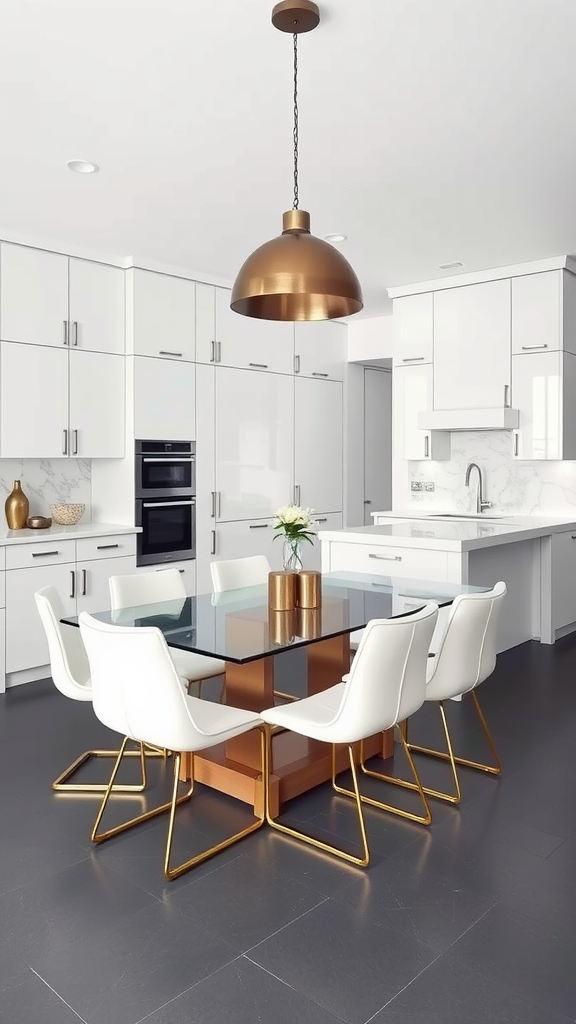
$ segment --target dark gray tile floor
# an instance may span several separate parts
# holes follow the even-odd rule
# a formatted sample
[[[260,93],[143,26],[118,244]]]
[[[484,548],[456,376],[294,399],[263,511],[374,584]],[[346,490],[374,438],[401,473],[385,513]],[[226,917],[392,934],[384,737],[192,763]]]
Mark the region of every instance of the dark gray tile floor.
[[[567,638],[551,648],[529,643],[500,657],[495,674],[479,691],[505,766],[501,780],[464,771],[462,809],[434,803],[434,823],[428,830],[368,808],[365,815],[374,859],[365,873],[264,829],[171,884],[160,869],[166,822],[157,819],[96,849],[89,841],[98,798],[53,794],[49,782],[84,748],[117,744],[95,718],[90,707],[63,699],[47,680],[14,689],[0,699],[0,1019],[11,1024],[136,1024],[145,1020],[151,1024],[339,1024],[575,1024],[574,920],[576,913],[576,743],[576,639]],[[201,787],[193,803],[182,809],[175,853],[184,857],[248,818],[244,807]],[[289,817],[319,835],[354,844],[357,832],[352,805],[323,786],[290,805]],[[458,745],[482,757],[481,739],[467,701],[448,707]],[[414,720],[412,737],[435,741],[439,733],[430,707]],[[111,809],[110,822],[140,810],[143,797],[118,797]],[[151,767],[153,801],[166,793],[167,773],[159,762]],[[421,769],[432,785],[445,782],[445,766],[426,761]],[[89,766],[90,778],[103,778],[109,765],[102,761]]]

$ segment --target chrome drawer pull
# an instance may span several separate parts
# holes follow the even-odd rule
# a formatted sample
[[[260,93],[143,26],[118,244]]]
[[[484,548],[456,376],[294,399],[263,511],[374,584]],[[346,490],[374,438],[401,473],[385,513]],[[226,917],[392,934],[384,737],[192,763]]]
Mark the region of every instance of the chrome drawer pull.
[[[97,545],[97,550],[103,550],[119,548],[119,543],[111,543],[113,544]]]
[[[318,372],[313,372],[312,375],[313,377],[328,378],[330,374]]]
[[[33,558],[40,557],[44,557],[58,555],[60,551],[56,550],[52,550],[54,551],[48,551],[35,553],[31,553]]]
[[[523,345],[522,348],[523,351],[543,349],[549,348],[547,344],[540,344],[538,345]]]
[[[268,364],[263,364],[254,362],[250,362],[248,365],[251,367],[256,368],[264,368],[262,369],[268,368]]]
[[[425,357],[421,356],[419,357],[404,357],[402,358],[402,362],[406,363],[410,362],[423,361]]]
[[[169,356],[173,357],[182,358],[184,353],[180,352],[174,352],[163,350],[159,350],[159,354],[163,356]]]
[[[143,502],[143,508],[154,508],[177,507],[191,506],[195,504],[195,499],[191,500],[162,502]]]
[[[369,553],[369,558],[381,560],[385,560],[400,561],[402,560],[402,556],[381,555],[373,553]]]
[[[249,529],[255,529],[268,528],[269,526],[268,522],[263,524],[251,524],[249,525]]]

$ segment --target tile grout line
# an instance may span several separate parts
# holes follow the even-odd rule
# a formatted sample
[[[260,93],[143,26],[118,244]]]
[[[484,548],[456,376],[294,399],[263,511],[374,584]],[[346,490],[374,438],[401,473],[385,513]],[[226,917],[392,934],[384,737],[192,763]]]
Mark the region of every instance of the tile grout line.
[[[324,904],[332,898],[325,895],[325,897],[312,907],[311,907],[278,929],[274,931],[254,945],[241,953],[241,955],[244,956],[257,966],[261,966],[254,961],[252,961],[246,954],[258,948],[262,944],[302,918]]]
[[[142,1024],[150,1017],[175,1001],[218,973],[225,968],[235,963],[243,957],[243,954],[239,954],[232,959],[196,982],[188,988],[177,994],[160,1006],[155,1008],[142,1018],[135,1022],[135,1024]]]
[[[306,994],[285,980],[277,976],[273,972],[252,960],[246,954],[242,954],[240,958],[245,959],[256,967],[276,980],[281,984],[285,986],[302,998],[307,1000],[316,1006],[330,1013],[325,1006],[309,995]],[[342,1021],[342,1024],[346,1024],[343,1018],[337,1017],[333,1014],[332,1015],[336,1021]],[[141,1024],[141,1022],[136,1023]]]
[[[62,1003],[68,1007],[83,1024],[88,1024],[67,1001],[33,968],[29,965],[32,972],[49,990],[53,992]]]

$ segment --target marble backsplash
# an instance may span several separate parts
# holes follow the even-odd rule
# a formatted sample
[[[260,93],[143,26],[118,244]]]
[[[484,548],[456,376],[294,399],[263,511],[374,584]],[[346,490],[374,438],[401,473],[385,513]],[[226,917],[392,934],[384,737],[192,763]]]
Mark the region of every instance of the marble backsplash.
[[[91,460],[64,458],[49,460],[23,459],[0,459],[0,500],[3,506],[5,499],[12,489],[14,480],[21,479],[22,488],[30,501],[30,514],[50,515],[50,505],[65,502],[80,502],[86,505],[83,522],[91,519]]]
[[[451,460],[434,462],[408,462],[408,489],[411,481],[434,481],[435,492],[408,492],[407,497],[409,504],[436,508],[475,511],[477,473],[473,474],[471,489],[464,484],[466,468],[470,462],[476,462],[482,470],[484,483],[484,498],[492,502],[491,512],[557,515],[576,515],[576,462],[544,461],[516,461],[511,456],[512,433],[508,431],[473,431],[469,432],[451,432]],[[397,494],[393,505],[398,508],[405,506]]]

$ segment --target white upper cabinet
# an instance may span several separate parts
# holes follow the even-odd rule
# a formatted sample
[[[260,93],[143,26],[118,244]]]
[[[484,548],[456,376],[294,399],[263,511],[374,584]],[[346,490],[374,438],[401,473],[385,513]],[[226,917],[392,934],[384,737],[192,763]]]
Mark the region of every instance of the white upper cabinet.
[[[294,367],[294,324],[289,322],[266,321],[239,315],[230,309],[230,290],[206,285],[198,285],[197,336],[197,361],[219,363],[223,365],[282,373],[292,374]]]
[[[576,410],[574,399],[576,392],[576,356],[558,351],[514,355],[512,359],[512,403],[519,411],[519,429],[513,432],[512,451],[513,457],[522,460],[576,460]]]
[[[70,354],[69,373],[69,454],[74,457],[91,458],[122,458],[124,454],[124,422],[125,360],[121,356],[97,352],[82,352],[72,350]]]
[[[0,327],[2,340],[62,347],[68,340],[68,257],[45,251],[7,243],[0,244]]]
[[[98,352],[123,354],[125,333],[125,292],[124,271],[120,268],[78,259],[71,258],[69,262],[69,283],[70,291],[69,306],[70,334],[69,341],[70,347]]]
[[[177,440],[195,440],[195,366],[187,362],[183,363],[170,359],[159,359],[136,356],[134,361],[134,437],[140,439]]]
[[[294,326],[294,343],[295,353],[294,372],[303,376],[324,379],[343,380],[343,368],[347,358],[347,330],[345,325],[329,321],[306,322],[297,322]]]
[[[294,496],[289,499],[304,507],[312,508],[318,512],[337,512],[343,509],[343,385],[338,382],[296,377],[295,382],[295,447]]]
[[[576,278],[568,271],[557,270],[512,279],[512,350],[514,354],[563,350],[576,354]]]
[[[293,491],[294,429],[294,380],[281,375],[218,367],[216,371],[215,394],[215,477],[218,520],[228,521],[271,517],[277,507],[291,502]]]
[[[190,361],[195,360],[195,282],[159,273],[136,269],[128,272],[127,285],[128,313],[128,351],[136,354]]]
[[[0,351],[0,450],[3,458],[56,458],[69,455],[68,432],[68,361],[69,353],[67,349],[3,342]],[[98,396],[103,416],[107,415],[107,404]]]
[[[507,279],[439,291],[434,293],[434,409],[477,409],[500,408],[510,405],[511,341],[511,281]]]
[[[403,366],[421,362],[426,363],[432,362],[433,356],[433,293],[424,293],[397,298],[393,304],[394,365]]]
[[[433,368],[431,364],[413,364],[393,368],[393,450],[395,459],[404,460],[443,460],[450,459],[450,436],[448,432],[421,430],[418,426],[418,413],[429,411],[432,407],[433,379]]]

